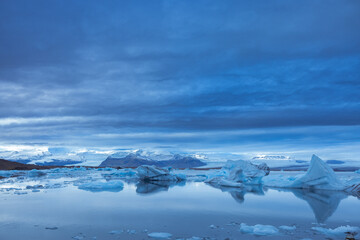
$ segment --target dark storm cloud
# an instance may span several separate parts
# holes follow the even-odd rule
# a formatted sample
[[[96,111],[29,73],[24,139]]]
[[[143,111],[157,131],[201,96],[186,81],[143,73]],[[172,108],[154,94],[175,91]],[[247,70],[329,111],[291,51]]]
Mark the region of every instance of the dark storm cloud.
[[[119,133],[157,132],[170,133],[200,131],[233,131],[251,128],[326,126],[351,126],[360,124],[360,2],[355,0],[337,1],[168,1],[24,1],[0,1],[0,122],[1,136],[21,140],[16,131],[22,131],[24,138],[37,135],[39,140],[67,139],[100,134]],[[217,141],[236,144],[242,141],[222,133]],[[153,143],[166,144],[166,140],[175,143],[180,139],[152,137]],[[273,141],[284,139],[273,134]],[[298,136],[305,139],[311,132]],[[201,141],[194,137],[185,141]]]

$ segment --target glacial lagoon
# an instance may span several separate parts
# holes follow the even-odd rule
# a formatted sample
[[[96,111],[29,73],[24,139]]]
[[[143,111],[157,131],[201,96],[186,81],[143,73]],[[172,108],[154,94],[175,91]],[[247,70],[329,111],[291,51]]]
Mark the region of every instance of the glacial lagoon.
[[[13,240],[24,239],[51,240],[76,239],[151,239],[148,234],[156,232],[171,233],[171,239],[311,239],[345,239],[342,235],[328,236],[313,229],[314,227],[331,228],[342,226],[360,226],[360,201],[357,197],[338,191],[314,191],[295,189],[277,189],[258,186],[244,188],[217,188],[203,182],[189,181],[175,184],[165,183],[148,183],[133,181],[132,177],[122,179],[125,185],[107,189],[96,189],[80,187],[83,182],[110,182],[119,180],[104,172],[88,171],[90,173],[68,176],[54,173],[36,177],[19,177],[2,179],[0,187],[0,239]],[[252,226],[258,224],[275,226],[279,233],[260,236],[240,231],[241,224]],[[297,227],[288,231],[279,226]]]

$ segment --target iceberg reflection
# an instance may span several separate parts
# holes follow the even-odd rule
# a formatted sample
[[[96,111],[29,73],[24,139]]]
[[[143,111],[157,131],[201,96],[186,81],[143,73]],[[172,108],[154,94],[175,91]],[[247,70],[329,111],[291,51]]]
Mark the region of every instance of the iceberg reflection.
[[[333,215],[342,199],[348,198],[348,194],[344,192],[339,191],[317,190],[293,189],[289,190],[297,197],[307,202],[311,208],[313,212],[318,223],[324,223],[327,219]]]
[[[348,193],[341,191],[336,191],[308,189],[273,189],[284,192],[291,192],[298,198],[306,201],[312,210],[316,220],[319,223],[324,223],[328,218],[332,216],[338,207],[339,203],[344,199],[348,197]],[[214,184],[207,184],[224,192],[228,192],[237,202],[241,204],[245,201],[245,195],[249,193],[257,195],[265,195],[268,188],[264,188],[262,185],[244,185],[241,187],[224,187]]]
[[[143,181],[139,181],[136,185],[136,192],[139,194],[155,194],[159,192],[166,191],[168,191],[169,188],[175,186],[183,186],[187,183],[185,181],[179,182],[175,182],[159,181],[147,182]]]
[[[214,184],[211,184],[209,183],[207,184],[215,188],[219,189],[223,192],[227,192],[239,203],[243,203],[245,199],[246,198],[244,198],[247,193],[249,193],[257,195],[265,195],[262,185],[244,185],[241,187],[225,187]]]

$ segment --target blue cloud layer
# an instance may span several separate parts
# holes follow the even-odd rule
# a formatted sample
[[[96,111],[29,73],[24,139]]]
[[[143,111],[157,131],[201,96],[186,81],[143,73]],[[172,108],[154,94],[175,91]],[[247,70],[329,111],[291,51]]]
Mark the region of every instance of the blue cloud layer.
[[[17,0],[0,2],[0,135],[3,144],[39,144],[62,145],[70,144],[84,145],[140,147],[147,145],[154,147],[169,146],[174,148],[199,149],[237,149],[250,145],[264,150],[270,146],[293,151],[310,149],[310,146],[335,147],[341,151],[345,143],[354,147],[359,144],[360,96],[360,3],[356,1],[270,1],[223,1],[219,2],[199,1],[39,1],[33,2]],[[258,134],[248,134],[251,130]]]

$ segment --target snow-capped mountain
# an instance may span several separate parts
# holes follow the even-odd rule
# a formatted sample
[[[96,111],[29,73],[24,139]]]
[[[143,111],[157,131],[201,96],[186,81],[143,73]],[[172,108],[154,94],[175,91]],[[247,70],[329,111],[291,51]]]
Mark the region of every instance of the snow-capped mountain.
[[[98,166],[103,167],[137,167],[141,165],[152,165],[162,167],[189,168],[194,167],[198,167],[207,165],[199,159],[192,156],[186,156],[178,154],[159,154],[148,153],[141,150],[132,152],[125,155],[116,153],[110,156]]]
[[[252,160],[291,160],[291,157],[287,156],[277,155],[259,155],[254,157],[253,156]]]

